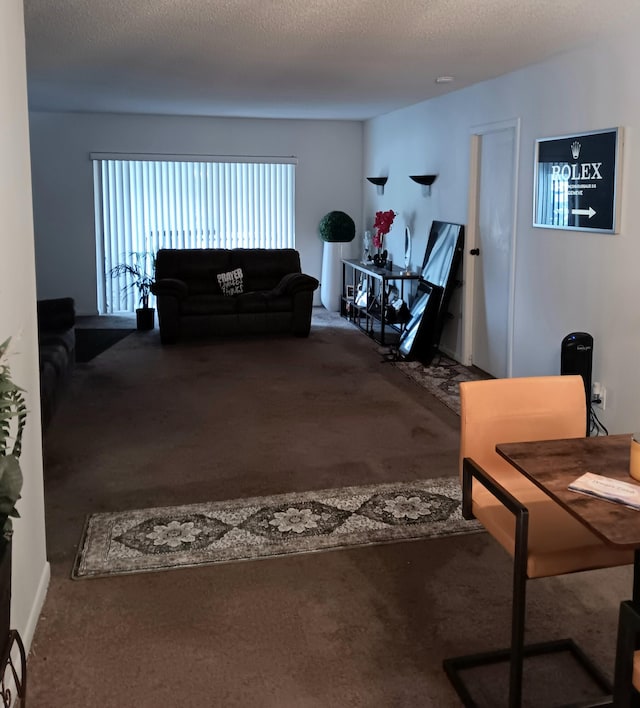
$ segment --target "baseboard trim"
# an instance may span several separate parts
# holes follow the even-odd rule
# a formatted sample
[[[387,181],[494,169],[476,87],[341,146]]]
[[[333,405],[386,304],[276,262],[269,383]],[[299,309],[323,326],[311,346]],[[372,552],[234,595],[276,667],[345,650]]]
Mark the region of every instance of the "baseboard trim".
[[[47,594],[50,581],[50,577],[51,571],[50,564],[47,560],[43,567],[35,598],[24,631],[21,635],[27,653],[28,655],[37,625]]]
[[[452,359],[457,362],[461,361],[459,354],[448,347],[444,346],[440,346],[439,351],[448,357]]]

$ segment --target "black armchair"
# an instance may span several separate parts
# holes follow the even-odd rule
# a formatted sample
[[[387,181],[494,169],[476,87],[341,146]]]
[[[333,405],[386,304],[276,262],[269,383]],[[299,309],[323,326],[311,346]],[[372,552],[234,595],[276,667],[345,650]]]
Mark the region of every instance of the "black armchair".
[[[63,392],[71,376],[75,362],[75,307],[73,297],[38,300],[37,305],[39,352],[41,417],[43,431],[47,427]]]

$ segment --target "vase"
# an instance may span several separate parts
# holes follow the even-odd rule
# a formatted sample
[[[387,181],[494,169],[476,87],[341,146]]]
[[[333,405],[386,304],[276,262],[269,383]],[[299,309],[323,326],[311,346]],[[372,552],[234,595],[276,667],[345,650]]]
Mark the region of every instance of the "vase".
[[[404,255],[404,262],[405,274],[410,274],[411,250],[411,235],[410,231],[408,227],[406,227],[405,230]]]
[[[370,250],[371,252],[371,233],[369,230],[365,230],[363,238],[363,249],[362,264],[368,264],[371,259]]]
[[[145,307],[136,309],[136,319],[137,329],[141,331],[145,331],[154,329],[155,315],[154,317],[155,310],[154,308]]]
[[[383,250],[382,246],[378,248],[376,253],[373,258],[373,262],[375,266],[381,268],[385,268],[387,264],[387,259],[388,253],[386,249]]]
[[[342,271],[341,267],[342,249],[342,243],[324,241],[320,293],[322,305],[330,312],[338,312],[340,309],[340,296]]]

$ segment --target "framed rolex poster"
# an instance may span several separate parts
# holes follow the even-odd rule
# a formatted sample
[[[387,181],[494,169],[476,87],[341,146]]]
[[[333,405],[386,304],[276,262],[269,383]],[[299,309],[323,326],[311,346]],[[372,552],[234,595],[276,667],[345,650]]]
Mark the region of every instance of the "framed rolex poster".
[[[619,186],[621,171],[622,141],[622,128],[614,128],[606,130],[580,133],[552,138],[537,139],[535,153],[533,226],[538,227],[608,233],[617,233],[618,229],[620,201]]]

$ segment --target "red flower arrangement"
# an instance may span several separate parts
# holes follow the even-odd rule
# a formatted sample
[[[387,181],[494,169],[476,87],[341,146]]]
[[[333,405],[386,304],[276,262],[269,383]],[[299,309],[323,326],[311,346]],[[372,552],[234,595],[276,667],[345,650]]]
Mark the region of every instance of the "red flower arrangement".
[[[374,226],[373,246],[378,249],[382,248],[384,236],[388,234],[391,228],[396,215],[396,214],[392,209],[387,211],[377,211],[375,215]]]

